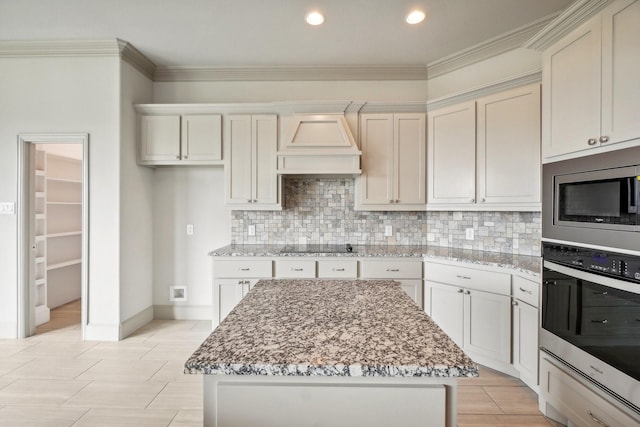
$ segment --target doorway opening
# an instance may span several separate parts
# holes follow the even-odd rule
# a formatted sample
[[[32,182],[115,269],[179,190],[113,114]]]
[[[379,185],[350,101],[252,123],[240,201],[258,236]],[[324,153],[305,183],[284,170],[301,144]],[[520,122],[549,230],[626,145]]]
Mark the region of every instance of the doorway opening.
[[[24,337],[61,329],[76,331],[83,339],[87,315],[87,297],[88,189],[88,138],[87,134],[57,135],[38,134],[19,136],[21,173],[20,204],[20,260],[21,269],[19,301],[18,337]]]

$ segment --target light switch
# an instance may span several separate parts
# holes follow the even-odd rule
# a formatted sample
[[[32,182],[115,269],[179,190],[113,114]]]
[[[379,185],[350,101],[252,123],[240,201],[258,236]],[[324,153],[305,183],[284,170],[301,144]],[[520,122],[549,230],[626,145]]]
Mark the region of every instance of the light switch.
[[[472,228],[466,228],[465,231],[465,235],[467,240],[474,240],[474,229]]]
[[[193,224],[187,224],[186,229],[187,236],[188,235],[193,235],[194,233],[194,228]]]
[[[391,225],[387,225],[386,227],[385,225],[384,236],[387,237],[391,237],[393,234],[393,229]]]
[[[255,225],[249,225],[248,228],[248,236],[255,236],[256,230],[256,229]]]
[[[10,215],[14,215],[15,213],[15,203],[11,202],[4,202],[0,203],[0,214]]]

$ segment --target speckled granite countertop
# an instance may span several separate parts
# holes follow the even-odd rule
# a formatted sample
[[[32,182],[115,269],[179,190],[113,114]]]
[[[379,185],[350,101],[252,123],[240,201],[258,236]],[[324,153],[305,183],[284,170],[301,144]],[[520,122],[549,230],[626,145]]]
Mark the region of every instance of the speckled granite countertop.
[[[185,363],[185,373],[241,375],[315,376],[410,376],[447,377],[478,376],[478,367],[404,292],[396,281],[385,280],[261,280],[246,296]]]
[[[422,258],[429,260],[443,260],[504,268],[540,277],[541,267],[541,257],[502,253],[468,250],[448,247],[403,245],[391,246],[353,246],[354,252],[341,252],[337,253],[323,252],[305,252],[299,247],[276,245],[228,245],[208,253],[210,256],[219,257],[250,256],[263,257],[289,257],[293,256],[330,257],[399,257]],[[308,248],[313,248],[310,244]]]

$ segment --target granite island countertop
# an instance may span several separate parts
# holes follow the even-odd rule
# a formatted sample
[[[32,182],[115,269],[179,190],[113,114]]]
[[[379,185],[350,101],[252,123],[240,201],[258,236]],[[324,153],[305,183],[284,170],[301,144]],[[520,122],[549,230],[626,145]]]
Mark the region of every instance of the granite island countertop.
[[[542,261],[540,256],[533,256],[472,250],[437,246],[405,245],[353,245],[354,252],[329,252],[325,251],[315,252],[304,251],[299,248],[288,245],[235,245],[231,244],[212,251],[208,255],[215,257],[331,257],[358,257],[362,258],[393,257],[421,258],[434,261],[441,260],[504,268],[534,276],[540,276]]]
[[[390,280],[311,280],[261,280],[210,335],[185,363],[185,373],[198,374],[301,376],[313,376],[454,377],[478,377],[478,367],[404,292],[398,283]]]

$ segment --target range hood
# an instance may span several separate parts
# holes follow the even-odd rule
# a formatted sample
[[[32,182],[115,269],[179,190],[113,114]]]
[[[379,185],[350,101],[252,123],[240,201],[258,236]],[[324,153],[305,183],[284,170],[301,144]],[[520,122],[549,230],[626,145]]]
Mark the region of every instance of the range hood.
[[[343,114],[297,114],[282,122],[283,133],[277,154],[278,160],[278,174],[301,174],[322,175],[332,174],[349,175],[361,175],[360,164],[361,152],[358,147],[346,120]]]

